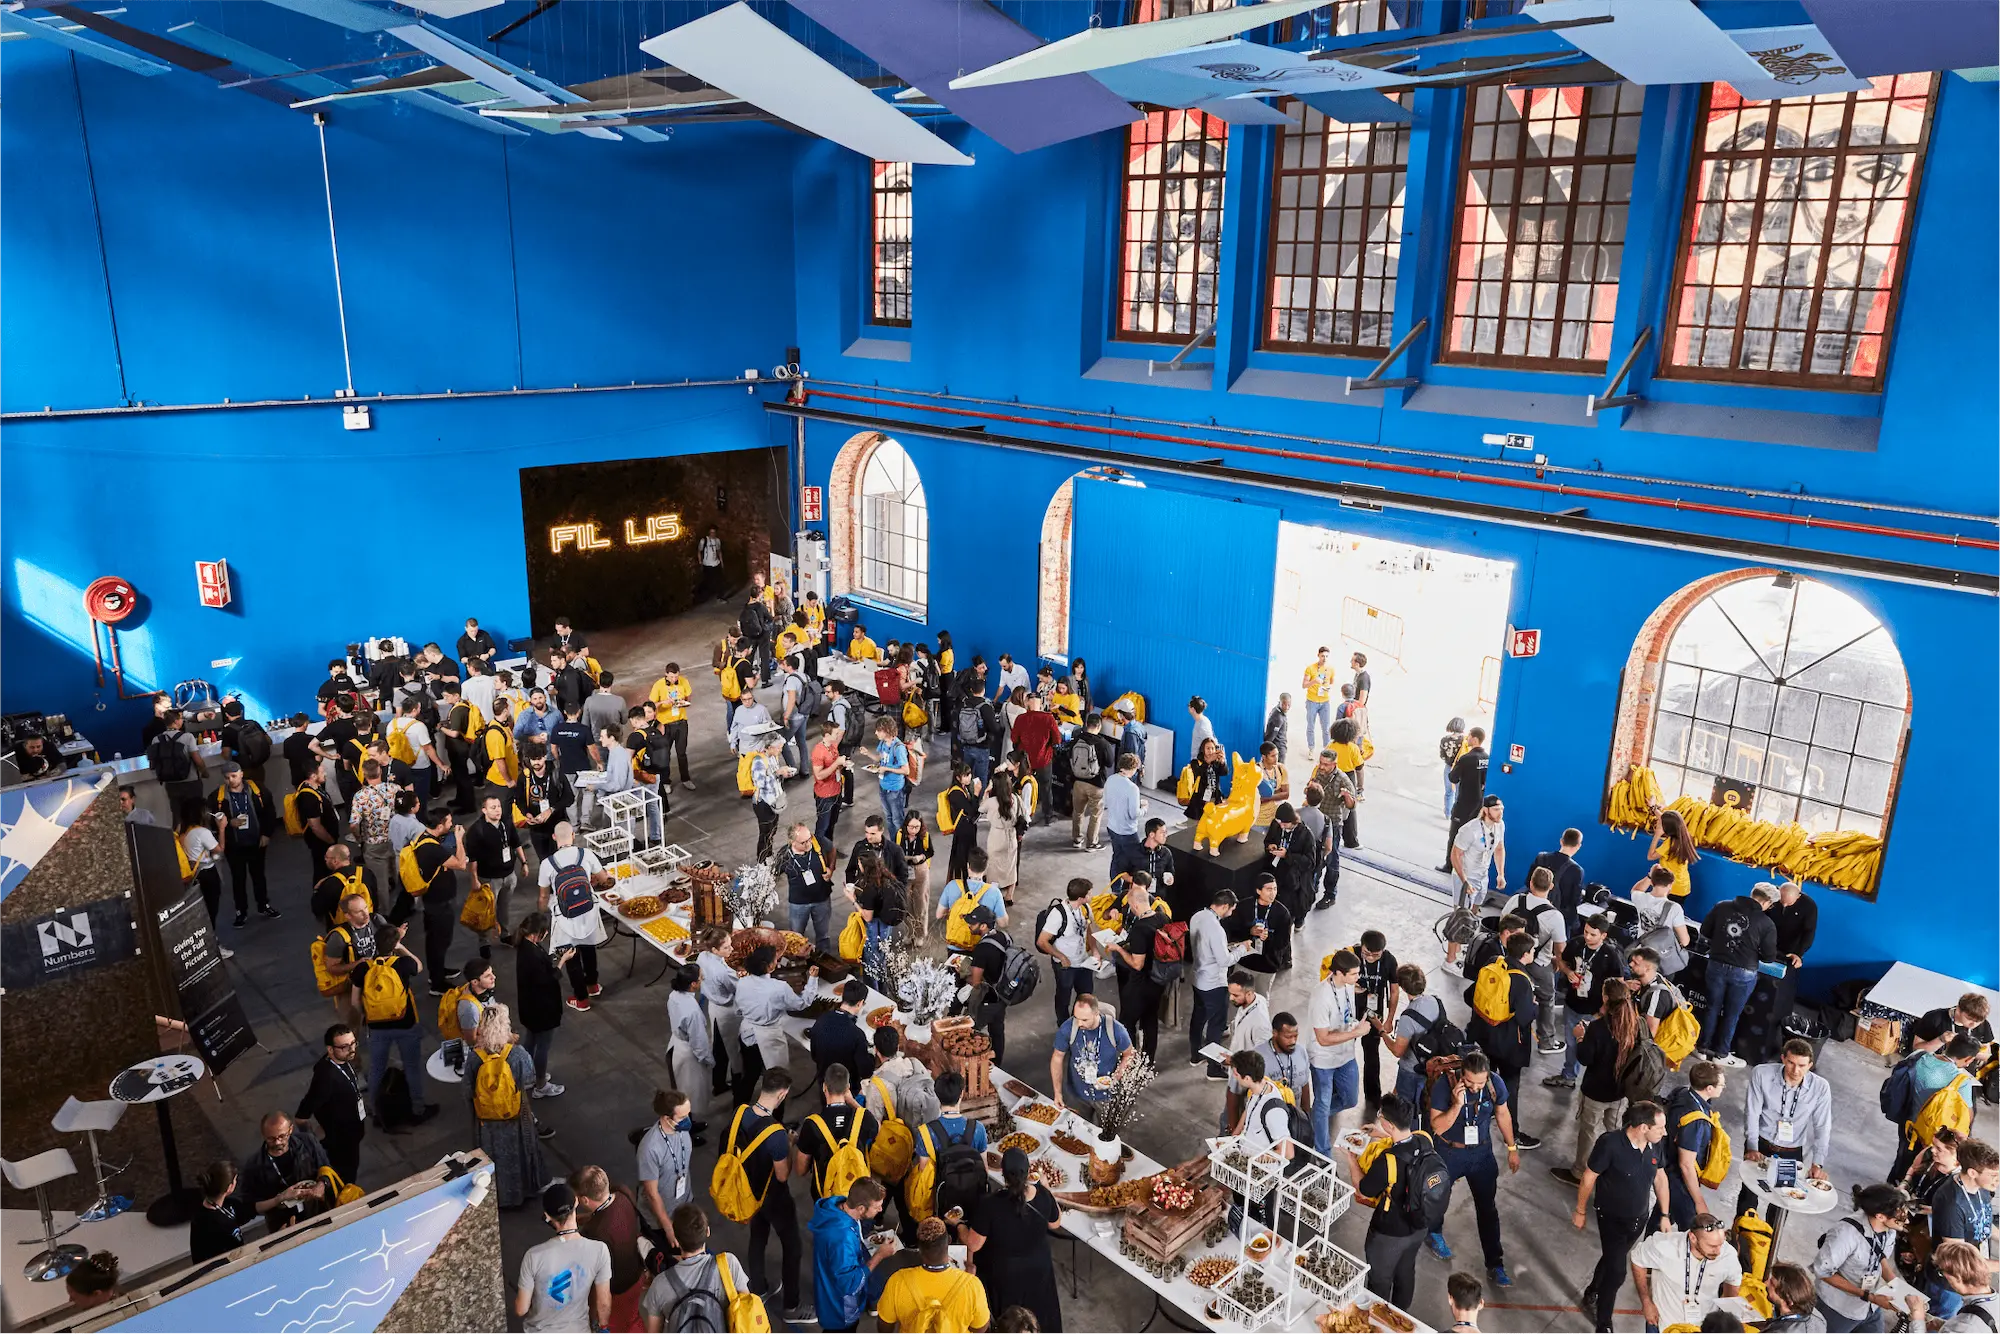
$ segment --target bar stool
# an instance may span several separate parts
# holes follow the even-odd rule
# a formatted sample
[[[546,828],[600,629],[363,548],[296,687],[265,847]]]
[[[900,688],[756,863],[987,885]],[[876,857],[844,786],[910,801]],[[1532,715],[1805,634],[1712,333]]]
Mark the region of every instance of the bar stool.
[[[23,1272],[31,1281],[46,1282],[62,1278],[87,1257],[87,1249],[76,1245],[56,1245],[56,1238],[74,1229],[75,1223],[57,1233],[46,1187],[52,1182],[77,1173],[75,1164],[68,1150],[57,1148],[18,1162],[0,1158],[0,1172],[15,1189],[33,1191],[41,1216],[44,1233],[44,1249],[26,1263]]]
[[[122,1172],[129,1163],[106,1170],[102,1160],[98,1136],[111,1131],[118,1125],[129,1105],[113,1100],[83,1102],[71,1095],[52,1119],[52,1127],[61,1134],[83,1133],[88,1140],[97,1186],[97,1196],[90,1208],[79,1216],[82,1221],[101,1221],[129,1209],[133,1203],[128,1197],[111,1195],[108,1188],[108,1176]]]

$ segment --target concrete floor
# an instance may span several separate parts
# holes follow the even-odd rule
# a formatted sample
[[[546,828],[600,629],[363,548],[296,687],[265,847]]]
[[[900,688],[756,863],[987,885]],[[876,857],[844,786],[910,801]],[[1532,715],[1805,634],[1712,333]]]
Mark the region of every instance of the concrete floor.
[[[313,987],[306,956],[311,935],[303,848],[288,840],[272,849],[273,892],[285,919],[222,931],[249,1017],[264,1045],[233,1065],[220,1080],[227,1100],[203,1102],[226,1141],[242,1154],[254,1147],[261,1114],[295,1106],[332,1015]],[[559,1132],[545,1147],[552,1171],[565,1173],[593,1161],[631,1185],[634,1159],[626,1133],[648,1121],[650,1092],[666,1078],[657,1036],[665,1008],[664,989],[641,987],[655,969],[645,956],[628,981],[623,949],[604,957],[606,993],[589,1015],[567,1014],[554,1046],[552,1069],[570,1091],[537,1107]],[[1574,1233],[1566,1224],[1574,1192],[1550,1178],[1547,1169],[1566,1164],[1574,1137],[1569,1098],[1541,1088],[1545,1057],[1524,1089],[1524,1123],[1549,1141],[1547,1149],[1524,1154],[1521,1174],[1503,1179],[1500,1195],[1512,1289],[1494,1292],[1484,1328],[1507,1331],[1588,1329],[1573,1305],[1596,1260],[1595,1236]],[[717,606],[652,626],[595,635],[593,648],[629,697],[642,696],[666,660],[678,659],[698,684],[692,746],[698,792],[676,791],[667,837],[728,866],[748,859],[754,846],[754,820],[733,789],[733,764],[722,742],[722,713],[707,667],[711,646],[733,612]],[[1429,928],[1442,909],[1440,885],[1407,879],[1380,865],[1349,862],[1336,908],[1313,914],[1297,945],[1302,962],[1349,943],[1369,927],[1383,930],[1398,957],[1435,971],[1442,953]],[[1883,1073],[1875,1057],[1850,1043],[1827,1047],[1822,1070],[1835,1086],[1839,1108],[1831,1173],[1841,1190],[1887,1171],[1894,1135],[1877,1111],[1875,1095]],[[1223,1091],[1186,1066],[1185,1028],[1162,1039],[1162,1072],[1153,1109],[1133,1135],[1156,1159],[1186,1157],[1212,1129]],[[363,1151],[363,1184],[391,1181],[468,1142],[461,1090],[440,1090],[447,1112],[413,1133],[371,1137]],[[1071,1299],[1061,1247],[1066,1326],[1072,1330],[1130,1330],[1152,1303],[1137,1283],[1105,1263],[1085,1269],[1081,1298]],[[1065,829],[1031,831],[1023,850],[1020,902],[1038,902],[1079,871],[1102,875],[1105,855],[1072,852]],[[1479,1251],[1468,1199],[1459,1191],[1445,1229],[1461,1260],[1451,1266],[1423,1256],[1414,1315],[1441,1329],[1449,1325],[1442,1279],[1451,1267],[1477,1268]],[[1011,1017],[1010,1067],[1043,1084],[1053,1022],[1046,995],[1039,994]],[[538,1215],[528,1210],[502,1216],[509,1275],[524,1249],[547,1235]],[[1303,966],[1277,988],[1272,1008],[1304,1009],[1309,969]],[[1359,1254],[1366,1221],[1358,1211],[1336,1226],[1336,1242]],[[1791,1228],[1783,1248],[1786,1258],[1806,1259],[1820,1228]],[[859,836],[859,818],[880,808],[866,783],[852,816],[842,822],[843,840]],[[512,1002],[514,969],[505,951],[497,951],[501,996]],[[1741,1079],[1723,1099],[1733,1135],[1741,1124]],[[1619,1329],[1640,1329],[1636,1298],[1628,1287]],[[744,1230],[719,1221],[719,1244],[741,1251]],[[706,1181],[714,1143],[696,1154],[697,1179]],[[1982,1107],[1978,1134],[1993,1139],[1992,1109]],[[934,765],[923,790],[934,795],[942,768]],[[1455,982],[1446,991],[1462,1021]]]

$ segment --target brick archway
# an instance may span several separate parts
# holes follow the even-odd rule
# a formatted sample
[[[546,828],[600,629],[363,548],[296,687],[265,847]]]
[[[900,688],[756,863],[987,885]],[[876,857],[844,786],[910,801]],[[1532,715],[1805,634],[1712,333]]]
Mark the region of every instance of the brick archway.
[[[1072,570],[1072,532],[1075,478],[1069,478],[1059,486],[1048,504],[1041,527],[1038,592],[1037,647],[1039,655],[1067,658],[1069,650],[1069,611]]]
[[[830,589],[833,594],[850,593],[858,584],[859,527],[860,521],[860,480],[869,454],[888,437],[878,432],[860,432],[849,438],[838,452],[829,474],[826,511],[829,537]]]

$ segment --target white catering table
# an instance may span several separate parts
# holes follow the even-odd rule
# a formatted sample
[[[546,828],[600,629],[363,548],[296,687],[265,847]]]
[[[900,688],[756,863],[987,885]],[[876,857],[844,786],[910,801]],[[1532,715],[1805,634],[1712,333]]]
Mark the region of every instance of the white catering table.
[[[1762,1163],[1743,1165],[1739,1183],[1765,1207],[1765,1219],[1772,1228],[1771,1255],[1776,1257],[1788,1216],[1813,1216],[1832,1212],[1843,1207],[1845,1202],[1839,1191],[1826,1181],[1815,1182],[1805,1179],[1806,1165],[1800,1163],[1798,1184],[1791,1189],[1803,1192],[1803,1198],[1780,1194],[1772,1184],[1777,1161],[1767,1157]]]
[[[1914,1018],[1934,1009],[1951,1008],[1966,992],[1977,992],[1986,996],[1994,1011],[2000,1014],[2000,992],[1899,961],[1868,991],[1867,1002]]]
[[[839,680],[845,688],[859,693],[872,700],[877,698],[874,671],[884,665],[876,661],[860,662],[827,652],[817,659],[816,674],[823,680]]]

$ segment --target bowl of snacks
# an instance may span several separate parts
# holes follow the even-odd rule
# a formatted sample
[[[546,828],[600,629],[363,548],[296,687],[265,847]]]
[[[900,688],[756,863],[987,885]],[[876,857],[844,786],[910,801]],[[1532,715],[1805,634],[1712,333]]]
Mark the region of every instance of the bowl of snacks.
[[[1246,1253],[1254,1260],[1260,1261],[1266,1258],[1271,1253],[1274,1244],[1271,1235],[1261,1232],[1249,1240],[1246,1246]]]
[[[1032,1155],[1039,1152],[1042,1146],[1041,1139],[1037,1136],[1024,1130],[1016,1130],[1000,1139],[995,1147],[1003,1154],[1012,1149],[1019,1149]]]
[[[866,1016],[866,1022],[870,1028],[881,1028],[888,1024],[895,1014],[893,1006],[883,1005],[869,1011]]]
[[[1063,1117],[1062,1109],[1056,1107],[1051,1103],[1033,1102],[1014,1107],[1012,1114],[1018,1121],[1028,1121],[1045,1127],[1052,1125]]]
[[[1229,1278],[1236,1270],[1238,1263],[1235,1259],[1225,1256],[1210,1256],[1197,1261],[1192,1265],[1187,1274],[1188,1280],[1196,1286],[1204,1288],[1212,1288]]]

